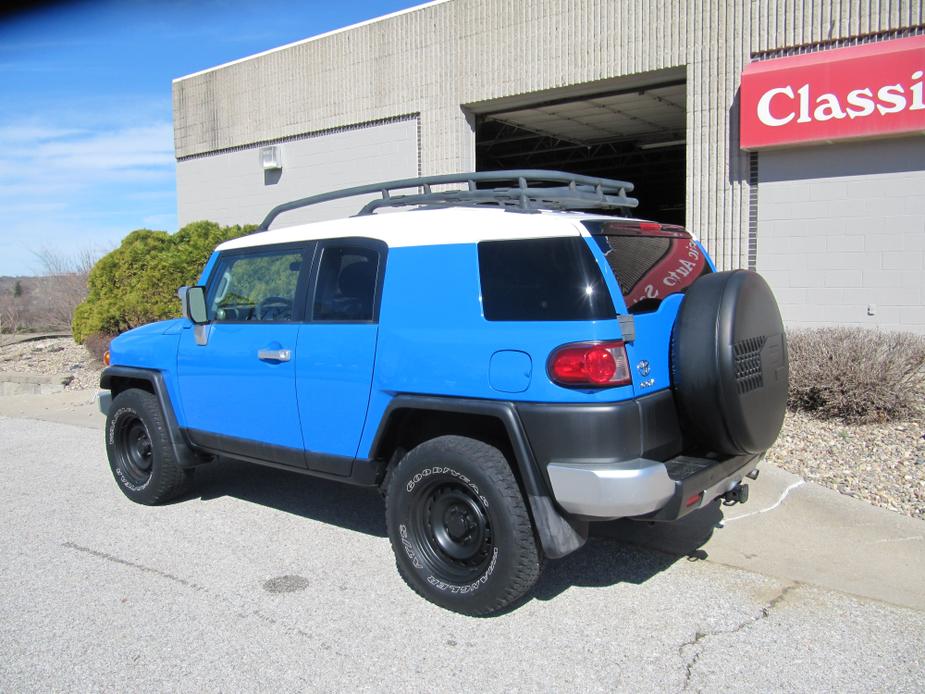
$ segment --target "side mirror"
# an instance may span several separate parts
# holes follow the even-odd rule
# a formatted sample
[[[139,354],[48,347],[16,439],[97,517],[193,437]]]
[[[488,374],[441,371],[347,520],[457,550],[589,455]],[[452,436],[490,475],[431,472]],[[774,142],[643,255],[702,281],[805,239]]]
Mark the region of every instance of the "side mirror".
[[[205,286],[194,286],[181,288],[179,292],[183,308],[183,316],[198,326],[209,322],[206,301]]]

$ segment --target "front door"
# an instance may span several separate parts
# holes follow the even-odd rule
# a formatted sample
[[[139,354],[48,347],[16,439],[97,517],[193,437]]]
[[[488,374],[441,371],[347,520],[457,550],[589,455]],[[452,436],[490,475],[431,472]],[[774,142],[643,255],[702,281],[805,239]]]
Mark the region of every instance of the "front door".
[[[296,365],[300,324],[303,317],[305,288],[314,245],[308,244],[240,249],[222,253],[208,282],[207,295],[210,323],[200,328],[200,340],[192,328],[183,331],[178,354],[179,394],[187,433],[195,444],[243,457],[304,467],[304,446],[296,392]]]

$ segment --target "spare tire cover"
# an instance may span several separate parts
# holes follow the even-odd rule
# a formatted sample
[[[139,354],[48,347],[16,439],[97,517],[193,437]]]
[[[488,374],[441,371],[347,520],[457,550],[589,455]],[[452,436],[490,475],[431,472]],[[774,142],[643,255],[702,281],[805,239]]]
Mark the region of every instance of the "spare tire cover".
[[[773,444],[780,432],[786,408],[789,374],[786,339],[778,306],[766,281],[754,272],[736,270],[710,274],[699,278],[687,291],[672,332],[671,357],[673,388],[685,433],[713,452],[737,455],[762,453]]]

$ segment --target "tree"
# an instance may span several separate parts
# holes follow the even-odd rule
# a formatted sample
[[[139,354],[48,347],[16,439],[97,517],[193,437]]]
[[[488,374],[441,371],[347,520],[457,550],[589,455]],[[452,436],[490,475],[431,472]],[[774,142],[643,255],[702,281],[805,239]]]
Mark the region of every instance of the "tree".
[[[75,340],[81,342],[96,334],[113,335],[143,324],[181,315],[176,291],[180,286],[194,284],[213,250],[220,243],[247,233],[254,227],[229,226],[223,227],[213,222],[202,221],[189,224],[172,235],[166,232],[141,229],[129,233],[117,248],[100,259],[89,273],[87,298],[76,308],[72,325]]]
[[[22,285],[20,280],[16,280],[13,290],[13,298],[20,298],[23,293]]]
[[[88,275],[101,252],[91,248],[84,248],[72,255],[68,255],[54,249],[46,247],[34,253],[40,262],[42,269],[42,274],[47,280],[41,284],[42,297],[33,320],[44,327],[69,328],[72,323],[76,307],[85,299],[88,289]]]

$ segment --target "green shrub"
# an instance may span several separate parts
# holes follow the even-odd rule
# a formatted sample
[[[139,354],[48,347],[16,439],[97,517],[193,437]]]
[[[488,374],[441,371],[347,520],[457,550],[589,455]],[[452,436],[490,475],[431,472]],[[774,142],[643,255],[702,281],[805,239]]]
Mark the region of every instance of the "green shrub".
[[[189,224],[174,234],[144,229],[133,231],[125,237],[119,247],[102,258],[93,266],[88,279],[89,291],[87,297],[76,309],[72,326],[73,335],[77,342],[84,343],[88,337],[101,334],[114,335],[146,323],[180,316],[180,306],[176,290],[181,286],[194,284],[213,250],[219,243],[248,233],[253,227],[230,226],[224,227],[212,222],[202,221]]]
[[[790,363],[789,408],[804,411],[821,418],[838,419],[850,423],[876,423],[914,418],[922,414],[925,380],[925,337],[908,333],[841,327],[792,331],[788,336]]]

